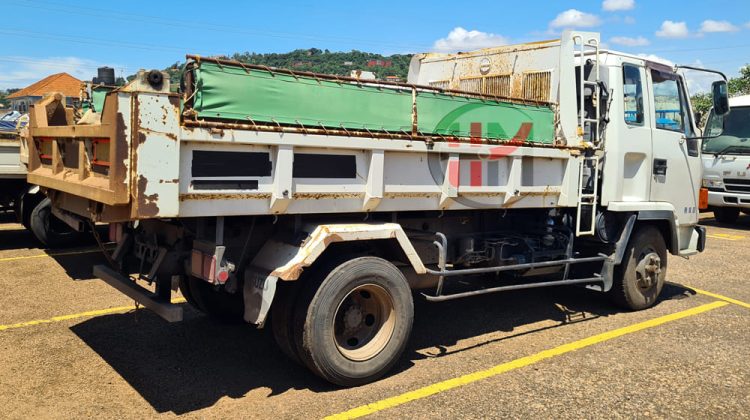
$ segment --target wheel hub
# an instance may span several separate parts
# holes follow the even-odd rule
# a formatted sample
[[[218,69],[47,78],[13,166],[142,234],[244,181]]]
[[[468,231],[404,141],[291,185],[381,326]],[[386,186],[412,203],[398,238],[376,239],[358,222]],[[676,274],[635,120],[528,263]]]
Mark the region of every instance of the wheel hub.
[[[345,311],[344,318],[344,322],[345,330],[349,331],[355,329],[361,325],[364,319],[364,315],[360,306],[358,305],[352,305]]]
[[[333,328],[335,343],[340,353],[347,358],[354,361],[362,361],[371,359],[381,352],[389,341],[395,327],[395,311],[390,294],[383,287],[373,284],[365,284],[355,288],[341,301],[335,315]]]
[[[656,252],[650,252],[642,258],[636,268],[636,272],[638,279],[638,283],[640,287],[645,289],[650,288],[657,284],[659,276],[662,270],[661,265],[661,259]]]

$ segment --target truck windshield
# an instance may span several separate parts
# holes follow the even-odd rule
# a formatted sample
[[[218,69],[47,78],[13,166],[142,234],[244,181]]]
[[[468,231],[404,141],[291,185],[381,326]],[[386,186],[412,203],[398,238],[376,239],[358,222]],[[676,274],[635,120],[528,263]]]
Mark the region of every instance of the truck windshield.
[[[715,154],[750,154],[750,107],[733,107],[730,113],[724,116],[718,116],[712,111],[706,125],[705,134],[710,137],[720,133],[721,135],[712,139],[705,140],[703,144],[703,152]]]

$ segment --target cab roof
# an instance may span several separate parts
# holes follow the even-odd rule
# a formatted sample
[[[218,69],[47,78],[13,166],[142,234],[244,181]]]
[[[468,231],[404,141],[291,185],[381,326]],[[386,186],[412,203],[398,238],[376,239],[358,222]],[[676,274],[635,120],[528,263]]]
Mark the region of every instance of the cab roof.
[[[738,96],[729,98],[729,103],[731,107],[748,106],[750,106],[750,95],[746,95],[742,96]]]

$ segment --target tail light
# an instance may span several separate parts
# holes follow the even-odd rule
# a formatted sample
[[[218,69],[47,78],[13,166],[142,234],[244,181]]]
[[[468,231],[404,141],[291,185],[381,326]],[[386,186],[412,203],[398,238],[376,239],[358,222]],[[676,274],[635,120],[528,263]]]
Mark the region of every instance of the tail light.
[[[123,223],[110,223],[108,233],[110,243],[111,242],[119,243],[122,238],[123,234],[124,227]]]
[[[191,265],[190,270],[192,276],[202,279],[213,284],[225,284],[229,279],[230,275],[235,269],[235,265],[224,258],[225,247],[221,246],[210,246],[206,243],[197,241],[194,244],[194,248],[191,253]]]

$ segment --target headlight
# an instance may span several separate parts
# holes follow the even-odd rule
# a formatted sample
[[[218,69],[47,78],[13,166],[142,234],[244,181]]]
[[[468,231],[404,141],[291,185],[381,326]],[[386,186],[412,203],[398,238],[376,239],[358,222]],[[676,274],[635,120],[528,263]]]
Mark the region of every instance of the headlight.
[[[705,179],[705,177],[702,181],[702,186],[708,188],[724,188],[724,184],[723,181],[715,179]]]

